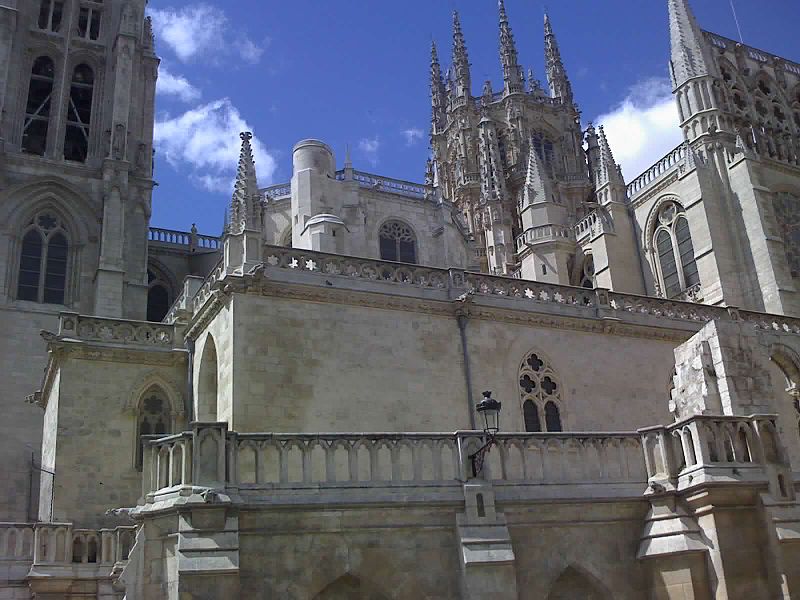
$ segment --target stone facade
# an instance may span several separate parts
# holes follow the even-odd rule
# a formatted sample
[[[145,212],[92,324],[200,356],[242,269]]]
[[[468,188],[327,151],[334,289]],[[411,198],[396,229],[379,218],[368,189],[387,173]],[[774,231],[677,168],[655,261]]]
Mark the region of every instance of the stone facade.
[[[473,98],[466,42],[456,15],[452,68],[443,74],[436,47],[432,55],[432,152],[424,185],[357,171],[347,156],[341,170],[326,143],[307,139],[294,146],[292,182],[259,188],[249,135],[244,131],[235,187],[221,237],[149,227],[153,94],[158,61],[142,1],[0,2],[0,101],[3,105],[0,173],[2,323],[10,333],[0,347],[5,414],[0,535],[0,598],[473,598],[702,599],[800,598],[800,511],[795,482],[800,456],[800,330],[794,282],[800,271],[793,230],[800,194],[798,147],[800,66],[700,30],[685,0],[669,0],[673,79],[686,142],[627,186],[601,127],[583,126],[549,18],[545,22],[548,91],[521,68],[505,4],[498,2],[503,89]],[[478,401],[483,390],[502,402],[499,433],[484,427]]]

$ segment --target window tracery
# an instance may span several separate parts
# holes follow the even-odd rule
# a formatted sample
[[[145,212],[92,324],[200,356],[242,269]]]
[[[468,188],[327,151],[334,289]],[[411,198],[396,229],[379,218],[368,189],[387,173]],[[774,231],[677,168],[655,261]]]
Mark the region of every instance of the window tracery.
[[[100,36],[100,26],[102,13],[101,9],[102,5],[102,0],[93,0],[83,4],[80,8],[78,19],[78,35],[82,38],[90,40],[98,40]]]
[[[382,260],[385,260],[408,263],[417,263],[417,248],[416,237],[411,227],[406,224],[399,221],[387,221],[381,227],[379,232],[380,255]]]
[[[700,288],[700,279],[687,218],[683,207],[672,201],[667,201],[658,210],[657,221],[653,235],[652,245],[659,278],[661,295],[667,298],[684,298],[694,300]]]
[[[50,212],[44,211],[34,216],[23,231],[17,279],[17,299],[49,304],[65,304],[69,245],[66,230],[60,219]]]
[[[88,155],[90,127],[92,108],[94,81],[94,71],[87,64],[80,64],[74,70],[71,83],[67,111],[67,120],[64,145],[64,156],[66,160],[85,162]]]
[[[543,423],[547,432],[563,431],[560,412],[561,394],[560,381],[548,361],[540,353],[532,352],[526,356],[519,369],[519,378],[520,394],[525,430],[529,432],[541,432]]]
[[[775,193],[773,204],[780,233],[784,243],[784,249],[792,277],[800,277],[800,197],[787,192]]]
[[[144,436],[151,435],[172,433],[172,421],[169,401],[161,389],[153,386],[143,397],[139,405],[137,417],[137,443],[136,468],[141,470],[144,447]]]
[[[35,60],[32,68],[23,126],[22,147],[23,152],[43,156],[46,150],[47,139],[55,75],[54,61],[48,56],[41,56]]]

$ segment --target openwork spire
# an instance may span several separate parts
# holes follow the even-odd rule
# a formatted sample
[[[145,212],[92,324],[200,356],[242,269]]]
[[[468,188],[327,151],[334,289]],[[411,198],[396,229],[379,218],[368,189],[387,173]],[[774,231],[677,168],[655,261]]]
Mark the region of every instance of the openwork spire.
[[[454,10],[453,17],[453,66],[456,86],[455,93],[456,97],[463,96],[469,96],[471,93],[471,84],[470,65],[467,50],[458,12]]]
[[[436,44],[432,41],[431,50],[431,84],[432,118],[432,133],[442,130],[445,124],[446,112],[447,94],[442,74]]]
[[[544,19],[545,45],[545,51],[547,78],[550,88],[552,97],[561,97],[565,104],[571,105],[574,104],[572,89],[563,64],[558,44],[550,22],[549,15],[545,14]]]
[[[703,50],[704,45],[703,36],[687,0],[668,0],[670,27],[671,53],[671,68],[674,86],[677,88],[691,78],[708,74],[708,67]]]
[[[529,205],[553,201],[552,186],[541,159],[531,143],[528,163],[524,193],[524,202],[526,206]]]
[[[228,231],[233,234],[240,233],[245,229],[260,229],[261,225],[260,220],[261,215],[259,194],[252,148],[250,140],[254,136],[249,132],[242,132],[239,137],[242,141],[237,174],[232,197],[228,222]]]
[[[498,0],[500,36],[500,55],[503,68],[504,86],[506,94],[524,92],[522,71],[518,63],[518,54],[504,4],[504,0]]]

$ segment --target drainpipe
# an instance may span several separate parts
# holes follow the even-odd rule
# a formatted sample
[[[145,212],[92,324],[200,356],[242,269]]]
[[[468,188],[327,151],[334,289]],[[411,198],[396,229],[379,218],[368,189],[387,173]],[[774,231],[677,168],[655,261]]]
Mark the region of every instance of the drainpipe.
[[[468,311],[463,308],[458,308],[456,311],[457,322],[459,329],[462,351],[462,356],[464,367],[464,373],[467,395],[468,411],[470,422],[470,430],[476,430],[476,421],[474,411],[474,406],[471,379],[471,370],[466,330],[469,318]]]
[[[185,413],[187,418],[187,424],[195,421],[194,414],[193,373],[193,369],[195,350],[195,339],[185,339],[185,345],[188,352],[188,359],[187,378],[186,382],[187,390],[185,395],[186,399]]]

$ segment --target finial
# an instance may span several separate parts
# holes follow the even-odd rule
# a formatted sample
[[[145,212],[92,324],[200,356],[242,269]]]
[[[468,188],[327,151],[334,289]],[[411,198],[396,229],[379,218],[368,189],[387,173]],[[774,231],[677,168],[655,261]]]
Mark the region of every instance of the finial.
[[[351,145],[347,144],[346,145],[345,166],[344,164],[345,169],[352,169],[353,165],[352,164],[350,146]]]

